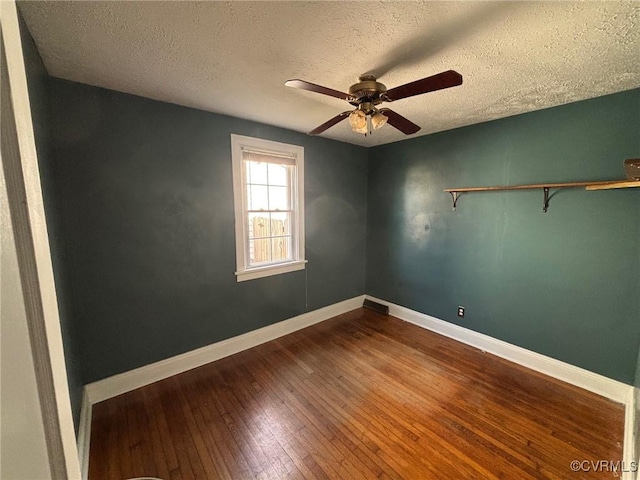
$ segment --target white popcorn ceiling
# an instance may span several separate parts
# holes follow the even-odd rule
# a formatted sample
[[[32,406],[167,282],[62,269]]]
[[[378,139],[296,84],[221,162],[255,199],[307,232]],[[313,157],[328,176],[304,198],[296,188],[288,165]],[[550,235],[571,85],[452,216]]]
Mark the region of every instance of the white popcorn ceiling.
[[[28,1],[19,5],[49,73],[56,77],[305,132],[351,107],[346,101],[284,86],[285,80],[298,78],[345,92],[363,73],[373,72],[388,89],[453,68],[464,76],[464,85],[384,104],[423,128],[409,137],[387,125],[367,138],[350,130],[347,120],[329,129],[321,136],[363,146],[373,146],[639,87],[640,83],[640,2],[148,2],[98,2]]]

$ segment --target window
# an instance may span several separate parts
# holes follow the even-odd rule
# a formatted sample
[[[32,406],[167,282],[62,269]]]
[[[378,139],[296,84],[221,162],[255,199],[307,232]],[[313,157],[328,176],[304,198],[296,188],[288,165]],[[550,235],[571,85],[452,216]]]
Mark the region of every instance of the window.
[[[236,238],[237,282],[304,269],[306,261],[304,255],[304,185],[303,181],[304,167],[304,147],[231,134]]]

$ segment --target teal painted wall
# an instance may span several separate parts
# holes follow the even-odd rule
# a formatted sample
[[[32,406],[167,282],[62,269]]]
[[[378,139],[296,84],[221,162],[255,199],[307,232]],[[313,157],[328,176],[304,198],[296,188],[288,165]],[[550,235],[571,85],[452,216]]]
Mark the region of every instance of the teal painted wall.
[[[543,215],[541,191],[464,194],[455,214],[443,187],[609,179],[622,178],[622,159],[640,156],[640,89],[369,149],[368,150],[277,128],[56,79],[50,79],[52,150],[42,167],[45,192],[52,192],[47,208],[55,267],[67,329],[78,348],[79,378],[86,383],[156,361],[364,293],[368,293],[630,384],[635,378],[640,332],[640,192],[636,190],[588,192],[579,189],[554,191],[549,212]],[[307,271],[237,284],[233,273],[235,266],[229,133],[240,134],[303,145],[306,150]],[[457,304],[468,308],[464,321],[455,316]]]
[[[622,163],[625,158],[640,157],[640,90],[639,89],[369,149],[367,257],[367,293],[630,384],[634,381],[640,332],[640,189],[588,192],[581,189],[567,189],[554,192],[548,213],[542,214],[542,191],[491,192],[464,194],[458,202],[458,212],[452,213],[450,196],[442,190],[448,187],[479,186],[549,182],[624,179]],[[464,320],[455,316],[458,304],[467,307]]]
[[[80,360],[75,333],[67,307],[69,303],[61,287],[64,282],[64,259],[63,246],[58,240],[60,236],[58,216],[57,199],[53,178],[51,119],[49,113],[50,102],[49,93],[49,77],[33,40],[20,14],[19,16],[21,39],[25,64],[35,140],[43,191],[43,195],[47,225],[50,240],[54,280],[57,288],[58,304],[67,376],[74,423],[77,432],[79,425],[83,388],[80,370]]]
[[[53,144],[52,181],[59,194],[57,240],[66,253],[64,291],[81,350],[83,383],[88,383],[299,315],[364,293],[365,271],[367,149],[264,125],[66,81],[51,78]],[[235,277],[235,248],[230,137],[232,133],[301,145],[305,148],[306,251],[308,262],[307,270],[238,283]]]

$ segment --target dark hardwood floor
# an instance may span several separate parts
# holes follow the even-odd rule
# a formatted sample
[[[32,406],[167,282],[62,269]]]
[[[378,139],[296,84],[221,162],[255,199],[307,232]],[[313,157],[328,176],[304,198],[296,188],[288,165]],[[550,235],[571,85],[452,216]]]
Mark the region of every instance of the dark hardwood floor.
[[[624,407],[599,396],[545,376],[389,316],[359,309],[252,349],[95,405],[93,409],[89,478],[96,480],[151,476],[166,479],[273,479],[296,478],[366,479],[375,478],[412,479],[550,479],[615,478],[611,472],[572,472],[571,461],[622,460]]]

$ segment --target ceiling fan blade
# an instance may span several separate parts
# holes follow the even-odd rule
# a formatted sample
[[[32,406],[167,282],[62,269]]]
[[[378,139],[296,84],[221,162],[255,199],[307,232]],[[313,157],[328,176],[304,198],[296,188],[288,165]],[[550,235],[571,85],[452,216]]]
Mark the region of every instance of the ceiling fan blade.
[[[453,70],[442,72],[442,73],[396,87],[388,90],[384,96],[388,101],[393,101],[417,95],[461,85],[463,81],[462,76]]]
[[[378,110],[388,118],[387,123],[404,133],[404,134],[409,135],[415,133],[421,129],[421,127],[415,124],[406,118],[402,116],[394,111],[387,108],[382,108]]]
[[[345,100],[347,100],[351,97],[348,94],[332,89],[308,82],[303,80],[297,79],[293,79],[285,82],[285,85],[290,87],[297,88],[322,94],[331,96]]]
[[[348,117],[348,115],[353,111],[345,111],[332,118],[308,133],[310,135],[318,135],[326,130],[331,127]]]

